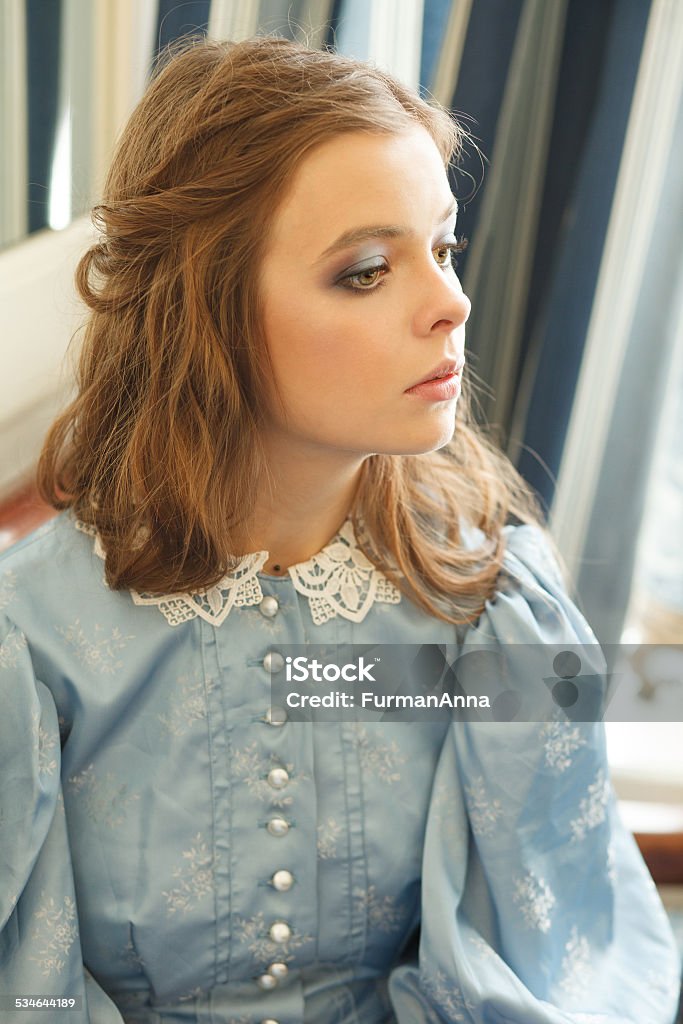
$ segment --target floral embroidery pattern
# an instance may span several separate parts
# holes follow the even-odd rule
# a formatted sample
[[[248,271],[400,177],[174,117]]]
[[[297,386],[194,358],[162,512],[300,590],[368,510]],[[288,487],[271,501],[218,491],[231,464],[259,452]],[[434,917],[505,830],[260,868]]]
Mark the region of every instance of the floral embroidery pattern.
[[[263,912],[259,912],[255,915],[247,919],[235,914],[237,937],[241,945],[245,947],[261,967],[275,960],[279,962],[290,962],[293,958],[294,952],[306,943],[312,941],[312,936],[301,934],[293,931],[287,939],[281,942],[275,942],[270,936]]]
[[[551,721],[545,723],[540,732],[540,738],[544,745],[545,759],[546,765],[553,770],[561,773],[567,770],[572,764],[572,754],[582,746],[587,745],[577,726],[557,721]]]
[[[488,793],[482,776],[476,776],[470,785],[465,786],[465,790],[468,800],[468,811],[472,829],[475,835],[485,837],[493,834],[496,823],[503,813],[502,805],[500,800],[491,798]]]
[[[109,637],[102,635],[104,627],[96,624],[94,628],[97,636],[93,639],[88,639],[80,623],[80,619],[76,619],[71,625],[65,628],[55,626],[56,630],[73,649],[78,660],[85,666],[103,675],[111,675],[122,668],[123,663],[118,657],[119,652],[125,648],[133,636],[123,636],[118,628],[113,628]]]
[[[401,775],[396,769],[397,765],[405,763],[408,758],[400,750],[395,740],[388,744],[380,741],[376,738],[371,738],[367,730],[363,725],[355,723],[355,734],[359,759],[363,770],[390,784],[400,781]]]
[[[455,841],[457,836],[462,833],[455,815],[453,794],[449,787],[440,782],[432,797],[429,811],[431,820],[438,825],[443,839],[450,843]]]
[[[468,936],[468,940],[471,947],[477,951],[482,958],[490,959],[494,959],[498,957],[498,955],[492,947],[482,936],[477,933],[473,933]]]
[[[254,741],[245,748],[234,750],[232,757],[233,772],[245,782],[250,791],[257,798],[268,801],[271,806],[284,807],[293,804],[292,791],[301,780],[309,777],[304,773],[294,774],[294,765],[290,763],[284,764],[272,753],[266,760],[260,751],[258,743]],[[283,768],[289,773],[290,777],[285,787],[281,790],[274,789],[269,783],[267,777],[269,770],[276,767]]]
[[[331,859],[337,857],[336,843],[342,833],[342,828],[334,818],[328,817],[326,821],[317,825],[317,851],[319,859]]]
[[[140,794],[129,790],[127,783],[120,783],[114,774],[109,772],[101,779],[97,777],[92,762],[86,769],[70,777],[68,781],[75,791],[83,794],[85,812],[92,821],[113,828],[121,826],[125,821],[128,809],[133,802],[140,799]]]
[[[465,997],[459,985],[452,979],[447,979],[441,968],[434,971],[420,970],[420,981],[425,991],[450,1020],[457,1022],[466,1022],[469,1018],[469,1011],[475,1011],[475,1005]]]
[[[56,736],[50,734],[45,728],[40,725],[40,715],[37,710],[33,712],[33,720],[34,742],[38,747],[38,752],[39,772],[51,775],[57,770],[57,760],[51,755],[57,744]]]
[[[173,870],[172,877],[178,880],[179,885],[170,890],[163,890],[162,895],[167,899],[167,912],[171,914],[181,911],[185,913],[193,909],[200,900],[215,889],[214,868],[218,858],[214,858],[201,834],[198,832],[190,849],[181,852],[185,863]]]
[[[607,850],[607,876],[610,882],[614,885],[617,881],[617,868],[616,851],[614,841],[610,841]]]
[[[66,962],[66,957],[78,935],[75,902],[70,896],[66,896],[61,906],[57,905],[52,897],[36,912],[35,918],[43,923],[34,931],[33,939],[37,946],[38,956],[31,956],[30,959],[38,964],[44,977],[61,972]]]
[[[173,736],[179,737],[185,734],[195,722],[205,719],[207,715],[205,693],[209,693],[215,688],[215,682],[207,679],[206,692],[203,679],[192,680],[187,676],[182,676],[177,679],[176,690],[169,696],[169,709],[167,713],[156,715],[166,731]]]
[[[0,610],[6,608],[12,600],[15,594],[17,579],[16,574],[11,570],[6,570],[0,579]]]
[[[594,969],[591,964],[590,946],[586,937],[579,935],[577,927],[573,926],[568,940],[565,946],[565,955],[562,961],[560,987],[566,994],[573,997],[580,995],[594,974]]]
[[[355,889],[352,896],[365,910],[370,927],[390,934],[400,929],[402,921],[405,915],[397,908],[395,898],[391,896],[378,897],[374,884],[367,888]]]
[[[603,823],[606,817],[606,808],[609,800],[610,788],[604,772],[600,770],[595,781],[588,788],[588,796],[580,801],[580,814],[570,822],[570,827],[574,840],[582,840],[589,830]]]
[[[0,646],[0,669],[11,668],[16,667],[19,655],[27,646],[27,641],[25,635],[13,626]]]
[[[556,903],[555,897],[547,883],[541,878],[536,876],[531,872],[527,872],[524,877],[519,877],[514,880],[513,901],[520,909],[527,927],[536,928],[544,933],[548,932],[551,926],[550,912]]]

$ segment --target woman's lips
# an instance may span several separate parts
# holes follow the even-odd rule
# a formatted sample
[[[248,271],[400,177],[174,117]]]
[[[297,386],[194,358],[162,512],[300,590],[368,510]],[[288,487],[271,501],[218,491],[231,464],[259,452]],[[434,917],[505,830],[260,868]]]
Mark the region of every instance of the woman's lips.
[[[455,372],[460,377],[466,361],[463,355],[458,360],[452,359],[443,360],[439,365],[433,368],[430,372],[405,391],[411,391],[416,387],[420,386],[425,383],[431,382],[438,379],[445,379],[452,376]]]
[[[413,386],[404,393],[432,401],[445,401],[454,399],[460,396],[461,389],[461,383],[459,375],[455,372],[445,377],[429,380]]]
[[[465,356],[461,356],[459,360],[451,359],[445,360],[432,370],[424,377],[416,383],[405,389],[405,394],[424,384],[429,384],[435,381],[444,380],[450,380],[453,376],[461,377],[465,363]]]

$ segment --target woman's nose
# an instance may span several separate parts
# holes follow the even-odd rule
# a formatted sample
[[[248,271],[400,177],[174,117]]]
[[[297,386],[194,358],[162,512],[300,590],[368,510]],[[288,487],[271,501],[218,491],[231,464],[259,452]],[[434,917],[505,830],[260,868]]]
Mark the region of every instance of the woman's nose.
[[[463,291],[458,278],[451,274],[445,276],[441,270],[441,278],[433,281],[431,290],[423,292],[423,302],[420,315],[422,331],[429,333],[437,329],[453,330],[463,326],[469,317],[471,310],[471,301]]]

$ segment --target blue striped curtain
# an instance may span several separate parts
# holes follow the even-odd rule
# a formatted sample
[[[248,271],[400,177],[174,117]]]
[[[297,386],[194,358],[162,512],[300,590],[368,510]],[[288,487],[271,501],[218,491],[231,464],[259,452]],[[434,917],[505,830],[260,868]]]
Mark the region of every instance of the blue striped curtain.
[[[27,194],[28,210],[28,233],[47,228],[51,173],[57,127],[57,109],[59,90],[60,42],[62,15],[62,0],[53,0],[49,5],[39,0],[28,0],[25,7],[27,59],[28,186]]]

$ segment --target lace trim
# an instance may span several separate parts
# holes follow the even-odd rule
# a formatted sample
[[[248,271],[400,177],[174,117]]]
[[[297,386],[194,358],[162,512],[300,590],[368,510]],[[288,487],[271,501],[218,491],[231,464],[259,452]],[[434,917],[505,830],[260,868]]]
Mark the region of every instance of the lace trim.
[[[396,604],[401,602],[401,592],[366,557],[357,545],[352,522],[348,519],[329,544],[307,561],[291,566],[287,571],[296,590],[307,598],[314,624],[321,625],[338,615],[354,622],[361,622],[374,602]],[[216,627],[224,622],[233,607],[257,606],[264,597],[257,575],[269,558],[266,550],[243,556],[235,570],[209,589],[187,594],[155,595],[129,590],[135,605],[156,605],[171,626],[175,626],[199,616]],[[107,557],[95,527],[76,519],[75,528],[94,539],[94,551],[103,560]]]
[[[401,592],[370,562],[357,545],[352,522],[348,519],[330,543],[308,561],[291,566],[288,571],[296,590],[308,598],[314,624],[319,625],[338,615],[355,622],[361,622],[374,602],[395,604],[400,602]]]

